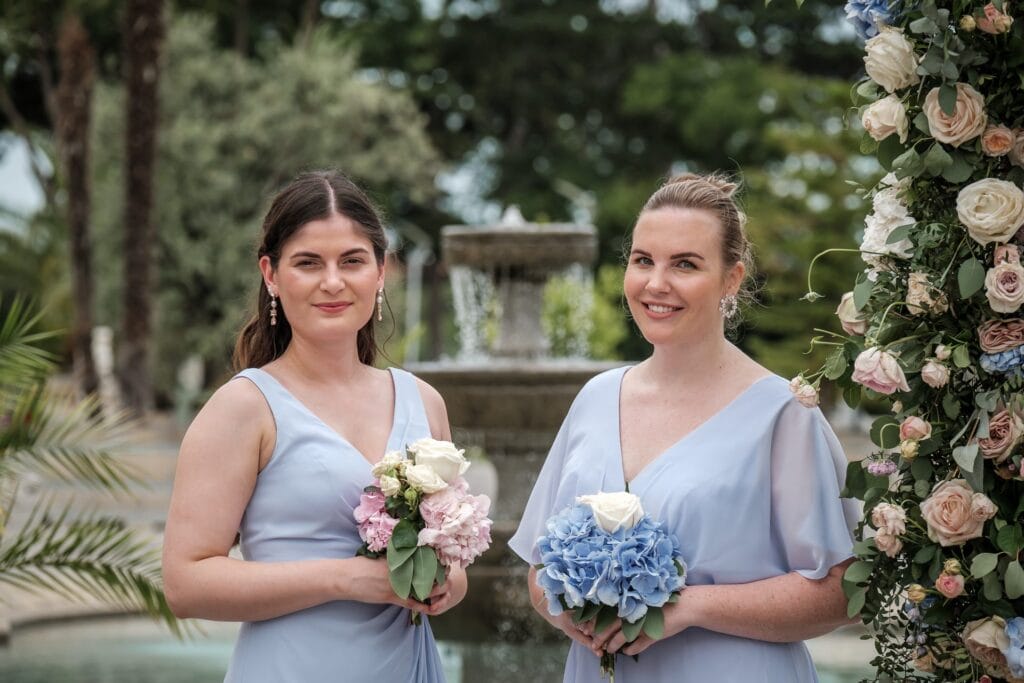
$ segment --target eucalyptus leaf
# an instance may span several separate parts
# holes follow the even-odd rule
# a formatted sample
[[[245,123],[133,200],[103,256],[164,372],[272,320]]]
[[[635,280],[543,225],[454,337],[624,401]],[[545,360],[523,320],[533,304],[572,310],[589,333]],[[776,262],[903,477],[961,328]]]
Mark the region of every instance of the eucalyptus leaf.
[[[965,368],[971,365],[970,357],[968,349],[965,345],[957,345],[952,352],[952,359],[955,366],[959,368]]]
[[[931,490],[931,483],[927,480],[917,480],[914,485],[914,493],[920,498],[926,498]]]
[[[623,621],[621,627],[621,631],[627,642],[632,642],[640,635],[647,617],[645,616],[634,622]]]
[[[404,548],[396,548],[393,543],[393,538],[388,542],[386,558],[389,570],[393,570],[411,558],[416,551],[416,546]]]
[[[872,424],[869,434],[871,439],[874,444],[882,448],[893,448],[899,445],[899,431],[898,427],[899,423],[895,418],[889,415],[884,415],[875,419]]]
[[[998,555],[993,553],[982,553],[975,556],[971,563],[969,571],[972,577],[976,579],[982,579],[996,568],[998,561]]]
[[[841,377],[845,372],[848,365],[848,361],[842,348],[837,348],[827,359],[824,367],[825,377],[830,380],[835,380]]]
[[[396,595],[403,599],[407,599],[411,593],[414,567],[414,562],[411,558],[394,569],[389,569],[389,579],[392,587]]]
[[[643,623],[643,632],[653,640],[660,640],[664,635],[664,616],[662,608],[656,607],[650,607],[648,611]]]
[[[858,312],[862,311],[869,300],[875,283],[865,277],[854,286],[853,293],[853,299],[855,308]]]
[[[421,546],[417,548],[413,560],[412,591],[417,600],[423,601],[427,599],[433,587],[436,574],[438,561],[435,551],[427,546]]]
[[[854,618],[858,616],[866,601],[866,588],[862,588],[852,595],[848,601],[847,612],[848,618]]]
[[[1013,560],[1007,567],[1004,580],[1005,590],[1007,597],[1012,600],[1019,598],[1024,595],[1024,569],[1018,560]]]
[[[911,473],[915,480],[919,480],[930,481],[930,477],[932,476],[934,469],[930,461],[923,457],[919,457],[911,463]]]
[[[905,152],[897,157],[893,162],[893,169],[899,179],[920,175],[924,169],[924,165],[920,155],[912,147]]]
[[[960,403],[956,396],[951,393],[947,393],[942,400],[942,406],[946,416],[952,420],[954,420],[960,415]]]
[[[1007,524],[998,531],[996,538],[996,545],[1003,551],[1013,558],[1024,546],[1024,532],[1018,524]]]
[[[1002,596],[1002,585],[996,572],[991,572],[984,577],[983,582],[983,594],[986,599],[993,602],[999,600]]]
[[[943,113],[949,116],[953,115],[955,111],[957,96],[957,90],[955,86],[948,84],[943,84],[940,88],[938,97],[940,106]],[[941,69],[941,64],[939,68]]]
[[[983,287],[986,273],[983,265],[973,256],[961,264],[958,271],[958,282],[960,295],[962,299],[968,299]]]
[[[953,158],[946,152],[941,143],[937,142],[925,153],[923,160],[926,170],[933,175],[940,175],[945,169],[953,164]]]
[[[954,448],[952,454],[953,458],[956,463],[965,474],[973,472],[976,458],[979,452],[978,445],[975,443]]]
[[[873,569],[873,564],[862,560],[858,560],[848,566],[843,576],[843,580],[852,583],[857,584],[866,581],[870,575]]]
[[[938,547],[934,545],[926,545],[920,549],[915,554],[912,561],[917,564],[925,564],[931,561],[934,557]]]
[[[418,541],[418,535],[414,526],[411,522],[406,519],[402,519],[396,524],[389,542],[389,546],[392,545],[396,548],[413,548],[417,547]]]
[[[942,171],[942,177],[949,182],[954,183],[960,183],[964,182],[970,178],[974,171],[974,167],[964,158],[962,154],[956,153],[951,155],[953,159],[953,163]]]
[[[941,75],[947,80],[952,81],[956,81],[959,77],[959,70],[954,62],[947,59],[942,65],[940,71]]]
[[[939,28],[934,20],[928,17],[921,17],[911,22],[909,26],[911,32],[919,34],[931,34],[939,32]]]
[[[876,155],[880,164],[887,170],[891,170],[895,159],[907,149],[900,141],[897,135],[890,135],[878,143]]]
[[[913,223],[908,224],[902,225],[895,228],[891,231],[886,240],[887,245],[895,244],[896,243],[909,238],[910,230],[917,224]]]
[[[968,484],[975,492],[984,493],[984,478],[985,472],[983,454],[978,452],[975,458],[974,465],[971,472],[967,472],[963,473],[964,477]]]

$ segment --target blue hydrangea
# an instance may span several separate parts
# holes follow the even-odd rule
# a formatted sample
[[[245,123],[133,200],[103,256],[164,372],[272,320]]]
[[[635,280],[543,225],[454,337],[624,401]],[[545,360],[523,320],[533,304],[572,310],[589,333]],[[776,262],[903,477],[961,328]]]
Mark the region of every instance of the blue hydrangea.
[[[1024,618],[1017,617],[1008,620],[1005,627],[1005,632],[1010,642],[1008,647],[1002,652],[1006,659],[1008,666],[1013,677],[1018,678],[1024,677]]]
[[[1019,373],[1024,365],[1024,347],[1018,347],[992,354],[982,354],[980,357],[980,364],[985,371],[991,374],[1004,374]]]
[[[554,615],[560,614],[564,608],[574,609],[590,603],[616,607],[618,616],[626,621],[635,622],[646,614],[649,607],[661,607],[685,585],[685,567],[679,559],[679,542],[663,526],[645,515],[631,530],[621,529],[609,535],[596,523],[589,505],[578,504],[551,518],[547,524],[547,534],[538,541],[542,567],[538,569],[537,583],[545,592],[550,612]],[[684,570],[680,573],[676,565],[677,559]]]
[[[893,20],[893,14],[889,4],[895,0],[848,0],[844,8],[847,20],[851,23],[860,37],[864,39],[870,38],[878,34],[878,24],[891,25]]]

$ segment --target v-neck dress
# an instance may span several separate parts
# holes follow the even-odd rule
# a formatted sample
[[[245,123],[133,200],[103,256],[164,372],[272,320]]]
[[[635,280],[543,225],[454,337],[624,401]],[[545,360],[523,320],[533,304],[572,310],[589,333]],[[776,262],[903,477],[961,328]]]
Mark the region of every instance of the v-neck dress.
[[[680,540],[682,556],[688,567],[687,585],[742,584],[794,572],[812,579],[822,579],[833,566],[852,556],[852,529],[860,513],[853,501],[839,499],[847,461],[835,436],[818,408],[806,408],[795,400],[785,379],[772,375],[754,383],[721,410],[663,452],[635,476],[628,489],[640,498],[645,512],[665,524]],[[608,371],[592,379],[579,393],[558,433],[509,546],[525,561],[535,565],[541,560],[535,541],[546,533],[546,520],[585,493],[624,491],[620,430],[620,390],[626,367]],[[804,643],[771,643],[692,628],[652,645],[635,660],[626,656],[617,657],[615,683],[704,683],[708,681],[742,681],[746,683],[809,683],[818,679]],[[564,682],[591,683],[600,680],[599,659],[588,650],[573,641],[566,664]]]
[[[258,476],[240,527],[241,551],[246,561],[270,562],[353,557],[362,543],[353,514],[363,488],[372,482],[371,465],[359,451],[315,415],[264,370],[247,369],[236,375],[254,383],[266,398],[276,424],[276,444],[270,459]],[[437,683],[444,681],[443,669],[427,617],[418,627],[410,623],[410,612],[399,606],[336,600],[269,620],[242,623],[225,681],[232,683],[314,683],[344,681]],[[386,450],[401,450],[410,443],[431,434],[415,378],[403,370],[391,369],[395,395],[393,423]]]

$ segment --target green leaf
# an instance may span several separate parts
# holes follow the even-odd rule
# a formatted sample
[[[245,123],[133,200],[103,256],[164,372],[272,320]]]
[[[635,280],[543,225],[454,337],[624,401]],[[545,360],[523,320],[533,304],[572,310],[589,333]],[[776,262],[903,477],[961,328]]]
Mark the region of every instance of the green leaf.
[[[907,149],[899,140],[898,136],[890,135],[878,143],[876,155],[880,164],[887,170],[891,170],[894,160]]]
[[[905,152],[897,157],[893,162],[893,169],[899,179],[918,176],[924,169],[924,164],[919,154],[912,147]]]
[[[910,23],[909,27],[911,32],[919,34],[931,34],[939,32],[939,28],[935,21],[927,17],[920,17]]]
[[[595,633],[599,633],[604,631],[614,623],[618,617],[616,609],[614,607],[606,606],[602,606],[596,618],[595,625]]]
[[[948,117],[955,113],[957,94],[957,90],[954,85],[944,84],[940,87],[939,94],[939,102],[942,110]]]
[[[933,175],[939,175],[947,168],[953,164],[953,159],[944,149],[942,143],[936,142],[931,147],[925,155],[923,160],[926,170]]]
[[[1014,600],[1024,595],[1024,570],[1018,560],[1014,560],[1008,565],[1004,579],[1005,591],[1008,598]]]
[[[977,443],[957,447],[953,449],[952,454],[953,458],[956,463],[965,474],[973,472],[975,465],[975,461],[979,451]]]
[[[648,609],[643,625],[643,632],[653,640],[660,640],[664,635],[664,616],[662,608],[658,607],[652,607]]]
[[[922,111],[917,114],[913,121],[914,126],[921,132],[930,137],[931,137],[931,133],[927,117],[927,115]]]
[[[857,584],[866,581],[872,572],[873,564],[862,560],[859,560],[849,565],[844,573],[843,580],[852,583]]]
[[[861,385],[851,382],[848,386],[843,389],[843,399],[846,405],[852,409],[857,409],[860,405],[861,401],[863,397],[863,393]]]
[[[413,524],[406,519],[402,519],[395,525],[389,545],[393,544],[395,548],[403,548],[416,547],[418,543],[418,537],[417,532]]]
[[[959,76],[959,70],[954,62],[948,59],[942,63],[940,71],[941,75],[947,80],[952,81],[956,81]]]
[[[414,567],[414,561],[410,559],[394,569],[389,569],[389,577],[392,588],[399,597],[405,599],[409,597],[412,587],[412,583]]]
[[[574,623],[581,623],[589,621],[595,618],[600,611],[602,606],[601,604],[597,603],[586,602],[582,607],[574,611],[573,616]]]
[[[861,98],[868,101],[873,101],[878,99],[879,93],[877,84],[870,80],[865,80],[856,86],[855,93]]]
[[[951,420],[955,420],[960,415],[960,403],[957,397],[951,393],[947,393],[942,400],[942,406],[945,413]]]
[[[872,442],[876,445],[882,448],[893,448],[899,445],[899,431],[898,427],[899,423],[895,418],[889,415],[884,415],[875,419],[870,430],[870,437]]]
[[[965,368],[971,365],[970,355],[966,345],[957,345],[953,350],[952,355],[952,359],[955,366],[959,368]]]
[[[956,153],[951,155],[953,158],[953,164],[943,170],[942,177],[950,183],[961,183],[970,178],[974,171],[974,167],[966,160],[962,154]]]
[[[894,228],[887,238],[886,244],[890,245],[909,238],[910,230],[917,224],[913,223],[902,225]]]
[[[416,551],[416,546],[404,548],[396,548],[394,545],[394,535],[388,542],[386,557],[389,570],[393,570],[404,563],[411,558]]]
[[[958,282],[960,295],[962,299],[968,299],[983,288],[986,273],[984,268],[980,261],[973,257],[961,264],[958,271]]]
[[[855,308],[859,313],[869,301],[874,285],[875,284],[865,277],[865,278],[857,283],[853,290],[853,299]]]
[[[927,545],[918,550],[913,557],[913,562],[917,564],[926,564],[932,560],[937,550],[937,546],[933,545]]]
[[[930,481],[934,469],[931,463],[927,458],[919,457],[911,463],[911,473],[915,480],[919,480]]]
[[[854,618],[858,616],[866,601],[866,588],[862,588],[852,595],[848,601],[847,612],[848,618]]]
[[[1014,558],[1024,546],[1024,532],[1018,524],[1008,524],[998,531],[996,539],[996,545],[1004,552]]]
[[[824,367],[825,377],[830,380],[835,380],[841,377],[845,372],[848,365],[848,361],[842,348],[837,348],[827,359]]]
[[[646,618],[646,614],[645,617],[639,619],[635,622],[622,621],[621,631],[627,642],[633,642],[638,637],[642,630]]]
[[[914,485],[914,491],[915,495],[922,499],[927,497],[931,489],[931,483],[927,480],[917,480]]]
[[[1002,596],[1002,586],[999,580],[998,573],[992,571],[983,578],[983,594],[986,599],[993,602],[999,600]]]
[[[969,569],[971,576],[977,579],[981,579],[988,575],[996,568],[998,561],[998,555],[993,553],[982,553],[975,556],[971,564]]]
[[[848,498],[862,498],[866,489],[866,472],[864,467],[860,461],[850,461],[847,466],[844,489],[840,492],[841,497]]]
[[[439,585],[443,585],[447,580],[447,576],[446,571],[444,565],[439,562],[437,564],[437,573],[435,577],[435,584]]]
[[[984,477],[985,471],[983,454],[978,452],[975,458],[974,465],[971,472],[963,472],[964,478],[968,484],[975,492],[984,493]]]
[[[433,587],[436,575],[438,562],[435,551],[427,546],[420,546],[416,550],[413,560],[412,589],[414,595],[418,600],[422,601],[427,599]]]

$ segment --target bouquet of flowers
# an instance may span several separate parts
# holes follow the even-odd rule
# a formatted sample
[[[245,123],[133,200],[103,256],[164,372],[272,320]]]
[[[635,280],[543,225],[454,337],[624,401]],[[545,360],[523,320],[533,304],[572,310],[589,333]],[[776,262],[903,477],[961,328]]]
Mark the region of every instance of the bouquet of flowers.
[[[575,623],[595,621],[595,632],[601,632],[611,626],[618,617],[622,620],[622,633],[630,643],[643,632],[653,639],[661,638],[664,631],[663,605],[676,601],[685,584],[686,568],[680,557],[678,540],[643,511],[639,498],[628,491],[581,496],[576,503],[547,521],[547,534],[537,541],[542,561],[537,566],[537,584],[544,590],[550,614],[557,615],[569,610]],[[605,653],[601,660],[602,673],[614,679],[615,653]]]
[[[822,369],[793,379],[792,389],[800,400],[814,404],[822,377],[835,382],[851,408],[865,399],[892,409],[875,420],[869,435],[878,449],[848,469],[844,495],[864,500],[865,518],[858,529],[857,559],[843,576],[851,616],[859,615],[872,629],[878,655],[873,661],[879,680],[1024,681],[1024,482],[1021,475],[1024,447],[1024,275],[1019,246],[1024,243],[1024,96],[1019,75],[1024,64],[1024,3],[1015,1],[917,0],[849,0],[845,11],[865,40],[865,78],[852,90],[864,130],[862,152],[874,155],[888,175],[862,193],[871,204],[859,250],[867,268],[839,303],[837,315],[844,334],[826,331],[812,342],[832,349]]]
[[[491,501],[484,495],[470,495],[468,484],[462,476],[470,464],[452,443],[425,438],[408,445],[405,453],[397,451],[387,453],[373,468],[374,483],[365,488],[354,514],[364,543],[357,554],[374,558],[386,557],[390,580],[395,593],[404,599],[411,596],[425,602],[435,585],[443,584],[448,567],[465,568],[489,547],[492,520],[487,517]],[[419,623],[419,613],[413,615],[413,622]]]

